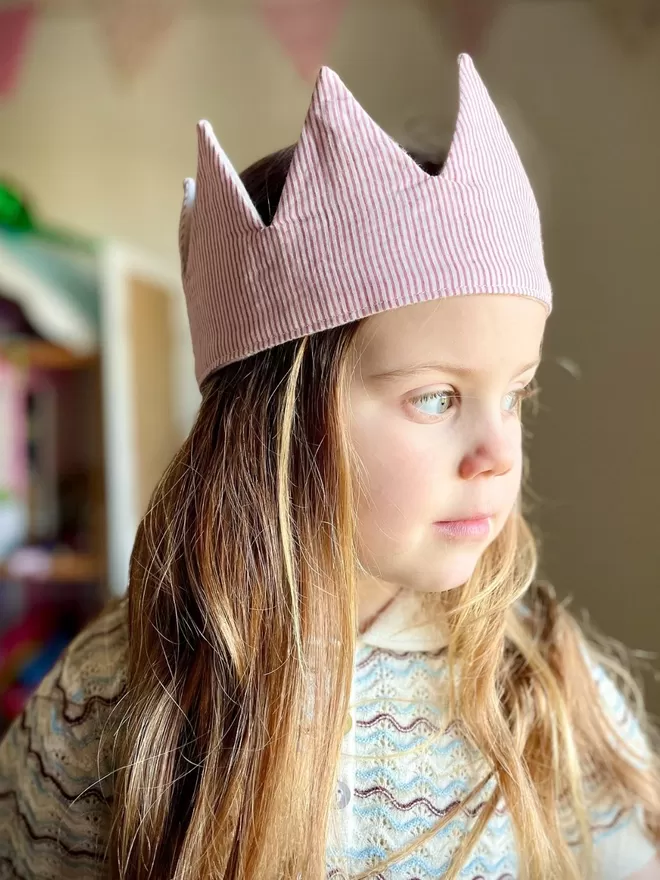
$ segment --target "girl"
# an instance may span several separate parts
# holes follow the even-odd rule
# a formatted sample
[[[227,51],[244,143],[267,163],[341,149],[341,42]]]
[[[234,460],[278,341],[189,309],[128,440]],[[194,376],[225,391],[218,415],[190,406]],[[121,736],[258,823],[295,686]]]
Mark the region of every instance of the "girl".
[[[0,749],[0,876],[13,878],[157,880],[319,880],[323,878],[420,878],[657,880],[660,876],[660,775],[641,707],[630,701],[623,668],[587,640],[570,614],[535,579],[535,545],[521,514],[521,405],[532,392],[550,300],[535,202],[516,151],[469,58],[460,57],[460,105],[455,136],[444,165],[415,161],[379,129],[331,71],[322,71],[298,146],[258,163],[239,179],[206,124],[201,126],[197,185],[187,182],[181,229],[182,266],[202,401],[196,424],[156,490],[135,542],[127,600],[112,606],[76,640],[40,688]]]

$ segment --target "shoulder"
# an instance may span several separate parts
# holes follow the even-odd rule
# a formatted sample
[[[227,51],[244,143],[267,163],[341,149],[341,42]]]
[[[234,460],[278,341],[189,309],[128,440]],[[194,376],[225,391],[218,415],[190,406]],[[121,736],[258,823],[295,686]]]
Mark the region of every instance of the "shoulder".
[[[624,880],[644,868],[656,855],[656,849],[650,841],[645,828],[643,809],[638,805],[623,804],[616,795],[603,793],[596,782],[588,790],[597,880]],[[584,657],[593,680],[600,705],[611,729],[611,736],[617,749],[626,762],[643,772],[653,759],[651,745],[638,713],[643,707],[637,707],[619,677],[604,658],[590,649],[585,642]]]
[[[611,730],[611,735],[626,761],[640,769],[647,767],[651,758],[651,745],[641,720],[645,712],[641,696],[636,693],[633,681],[622,666],[618,670],[618,664],[610,664],[609,659],[590,646],[585,639],[582,648],[583,657],[592,678],[599,704]]]
[[[657,760],[648,734],[643,703],[625,664],[611,659],[609,647],[601,650],[596,642],[592,642],[574,617],[558,603],[550,591],[540,590],[534,596],[531,606],[519,604],[520,621],[540,643],[556,671],[557,683],[568,692],[569,707],[583,776],[584,791],[595,861],[594,880],[627,880],[653,860],[655,850],[646,831],[644,812],[634,793],[635,785],[626,790],[619,786],[611,773],[602,771],[614,757],[609,749],[600,752],[596,744],[609,742],[620,759],[624,776],[627,766],[631,779],[647,779],[647,787],[653,785]],[[569,841],[578,840],[574,817],[565,815],[565,831]]]
[[[103,877],[102,854],[107,840],[113,789],[113,748],[118,706],[125,688],[126,675],[127,617],[124,602],[113,602],[75,639],[43,681],[0,745],[0,878],[4,868],[9,866],[9,876],[55,880],[82,878],[86,880]]]

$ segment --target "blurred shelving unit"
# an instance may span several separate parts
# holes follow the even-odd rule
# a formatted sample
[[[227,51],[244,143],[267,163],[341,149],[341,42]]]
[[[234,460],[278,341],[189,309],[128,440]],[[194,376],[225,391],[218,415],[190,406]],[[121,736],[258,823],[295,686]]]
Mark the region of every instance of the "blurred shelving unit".
[[[187,431],[191,408],[191,383],[181,378],[192,373],[179,279],[145,256],[117,242],[103,241],[87,249],[69,248],[26,233],[0,231],[0,298],[19,308],[32,332],[0,334],[0,358],[26,374],[54,376],[66,393],[66,409],[57,416],[68,423],[68,436],[75,441],[83,434],[87,445],[87,464],[81,500],[88,512],[87,532],[79,546],[67,546],[51,535],[51,566],[43,562],[38,578],[0,555],[0,581],[7,577],[74,582],[95,582],[101,596],[122,594],[127,583],[128,563],[135,532],[155,484]]]
[[[28,579],[34,582],[66,583],[70,584],[81,583],[88,584],[100,580],[103,572],[103,561],[100,557],[70,550],[37,553],[38,558],[36,562],[25,562],[25,549],[18,551],[0,563],[0,579]]]
[[[46,224],[35,215],[26,194],[0,178],[0,733],[20,713],[34,690],[81,627],[112,596],[124,594],[128,580],[129,562],[136,531],[155,485],[186,434],[198,404],[189,334],[178,274],[120,242],[93,239]]]
[[[72,370],[85,368],[94,365],[98,359],[96,353],[80,354],[65,347],[40,339],[18,338],[10,338],[4,339],[0,338],[0,356],[10,361],[43,370]]]
[[[119,243],[106,241],[80,248],[30,231],[0,230],[0,731],[22,711],[26,699],[72,637],[109,597],[123,594],[127,584],[130,555],[136,530],[156,483],[186,433],[198,402],[185,311],[178,280],[152,260]]]

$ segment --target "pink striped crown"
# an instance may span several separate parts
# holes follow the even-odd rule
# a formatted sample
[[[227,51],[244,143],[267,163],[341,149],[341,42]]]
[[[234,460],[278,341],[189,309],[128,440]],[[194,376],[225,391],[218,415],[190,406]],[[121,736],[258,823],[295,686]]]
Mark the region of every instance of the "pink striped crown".
[[[551,290],[544,264],[538,208],[520,158],[469,56],[459,56],[459,114],[447,160],[440,175],[430,176],[369,117],[333,71],[322,69],[273,223],[264,225],[238,174],[217,142],[209,123],[199,123],[198,181],[186,180],[180,239],[183,277],[199,384],[215,369],[272,346],[386,310],[456,295],[496,293],[527,295],[551,308]]]

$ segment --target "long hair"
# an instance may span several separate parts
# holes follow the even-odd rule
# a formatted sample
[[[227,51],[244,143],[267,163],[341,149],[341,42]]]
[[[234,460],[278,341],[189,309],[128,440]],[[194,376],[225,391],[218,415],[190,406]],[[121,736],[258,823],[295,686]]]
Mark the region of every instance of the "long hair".
[[[325,848],[353,668],[356,631],[355,469],[346,429],[345,405],[353,342],[359,321],[285,344],[220,369],[204,383],[199,414],[189,436],[157,486],[137,535],[130,568],[128,686],[122,709],[110,852],[113,880],[321,880],[325,873]],[[548,590],[535,586],[536,550],[532,536],[519,512],[514,513],[465,586],[439,597],[450,634],[449,652],[452,712],[487,761],[495,787],[446,875],[454,879],[500,800],[510,812],[526,877],[584,878],[588,873],[590,831],[585,790],[593,779],[623,806],[642,805],[652,840],[660,840],[660,775],[653,755],[641,767],[618,740],[599,699],[588,657],[603,660],[588,644],[575,620]],[[242,177],[265,223],[272,221],[292,156],[291,147],[252,166]],[[452,820],[453,812],[412,844],[360,877],[375,875]],[[584,860],[579,864],[559,813],[569,819]],[[417,157],[429,173],[438,173],[442,163]],[[629,682],[621,663],[609,665],[620,681]]]

